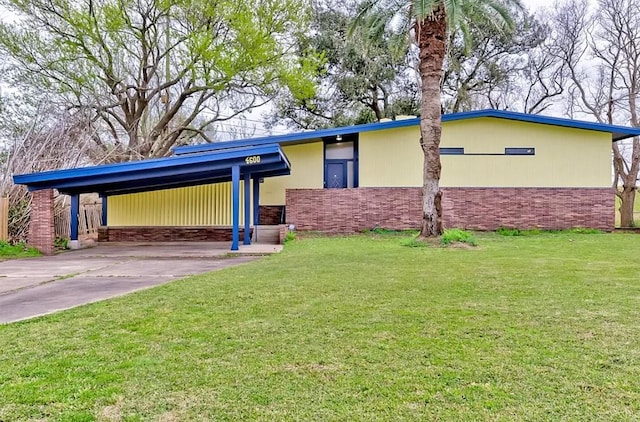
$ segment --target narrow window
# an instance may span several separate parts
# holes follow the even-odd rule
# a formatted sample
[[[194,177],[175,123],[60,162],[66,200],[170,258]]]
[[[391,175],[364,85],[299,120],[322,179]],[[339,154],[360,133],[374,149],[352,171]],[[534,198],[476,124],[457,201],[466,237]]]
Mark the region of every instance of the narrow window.
[[[462,147],[442,147],[439,149],[441,155],[464,155],[464,148]]]
[[[509,147],[505,148],[505,155],[535,155],[535,148],[533,147]]]

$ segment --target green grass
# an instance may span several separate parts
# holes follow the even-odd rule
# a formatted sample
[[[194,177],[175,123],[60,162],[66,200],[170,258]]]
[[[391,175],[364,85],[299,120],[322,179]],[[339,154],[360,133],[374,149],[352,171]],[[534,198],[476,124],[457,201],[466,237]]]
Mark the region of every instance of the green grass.
[[[400,245],[404,235],[364,235],[340,238],[297,238],[280,254],[242,266],[187,279],[142,292],[21,323],[0,326],[0,421],[41,420],[70,421],[101,420],[525,420],[634,420],[640,413],[640,311],[640,235],[632,234],[543,233],[535,236],[477,235],[479,247],[468,249],[434,247],[408,248]]]
[[[0,241],[0,260],[11,258],[16,258],[38,256],[41,254],[37,249],[29,247],[21,243],[13,245],[8,243],[4,241]]]

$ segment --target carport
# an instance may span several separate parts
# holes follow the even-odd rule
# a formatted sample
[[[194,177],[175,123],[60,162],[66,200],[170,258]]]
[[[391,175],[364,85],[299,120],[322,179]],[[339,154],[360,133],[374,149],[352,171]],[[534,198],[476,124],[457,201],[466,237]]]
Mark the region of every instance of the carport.
[[[244,181],[244,235],[243,244],[247,245],[251,243],[250,235],[251,195],[253,195],[253,208],[254,225],[258,223],[260,186],[260,179],[268,177],[286,175],[290,174],[290,163],[278,144],[260,146],[232,148],[203,153],[191,154],[139,161],[19,175],[14,176],[14,183],[25,185],[31,192],[48,191],[52,193],[54,189],[71,197],[71,245],[78,245],[78,227],[79,195],[86,193],[98,193],[102,198],[103,203],[102,224],[106,226],[108,209],[107,198],[110,196],[232,181],[232,238],[231,251],[239,250],[240,180]],[[45,239],[45,244],[50,236],[52,248],[53,236],[38,234],[39,224],[46,230],[45,224],[40,224],[40,217],[37,212],[32,218],[32,237]],[[53,204],[45,196],[39,197],[34,196],[35,208],[52,209]],[[46,249],[46,244],[41,245],[36,241],[33,246]]]

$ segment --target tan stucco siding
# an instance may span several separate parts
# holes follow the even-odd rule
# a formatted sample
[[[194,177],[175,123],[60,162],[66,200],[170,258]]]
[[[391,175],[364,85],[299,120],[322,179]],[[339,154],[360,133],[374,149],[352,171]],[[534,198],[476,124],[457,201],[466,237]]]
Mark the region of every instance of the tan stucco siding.
[[[289,160],[291,165],[291,174],[287,176],[282,176],[266,178],[260,187],[260,205],[285,205],[285,192],[287,188],[322,188],[324,175],[323,152],[323,144],[320,140],[317,142],[304,144],[285,146],[282,149]]]
[[[521,122],[490,118],[482,118],[464,121],[448,122],[443,125],[442,147],[463,147],[466,154],[503,154],[505,147],[535,147],[536,153],[532,156],[476,155],[442,155],[442,171],[441,186],[446,187],[607,187],[611,185],[611,135],[607,133]],[[360,187],[373,187],[420,186],[422,178],[422,151],[419,145],[419,127],[414,127],[362,133],[360,137]]]

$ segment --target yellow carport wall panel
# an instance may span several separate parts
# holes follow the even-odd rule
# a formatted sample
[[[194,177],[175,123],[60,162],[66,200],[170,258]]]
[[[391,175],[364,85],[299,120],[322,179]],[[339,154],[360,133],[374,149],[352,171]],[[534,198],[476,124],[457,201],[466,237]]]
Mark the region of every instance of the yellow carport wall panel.
[[[443,123],[441,147],[463,147],[466,154],[504,154],[505,147],[534,147],[536,151],[534,156],[476,155],[442,155],[442,169],[441,186],[447,187],[611,187],[611,135],[608,133],[491,118],[476,119]],[[360,187],[375,187],[422,186],[423,155],[419,143],[419,127],[403,128],[361,133],[359,147]]]
[[[286,176],[271,177],[264,180],[260,187],[260,205],[285,205],[285,193],[287,188],[322,188],[324,175],[323,154],[323,143],[319,138],[318,142],[303,144],[284,146],[282,149],[291,164],[291,174]]]
[[[108,197],[108,226],[228,226],[232,224],[232,190],[231,183],[221,183],[147,192],[114,196]],[[240,181],[240,225],[244,222],[243,202],[244,183]]]

